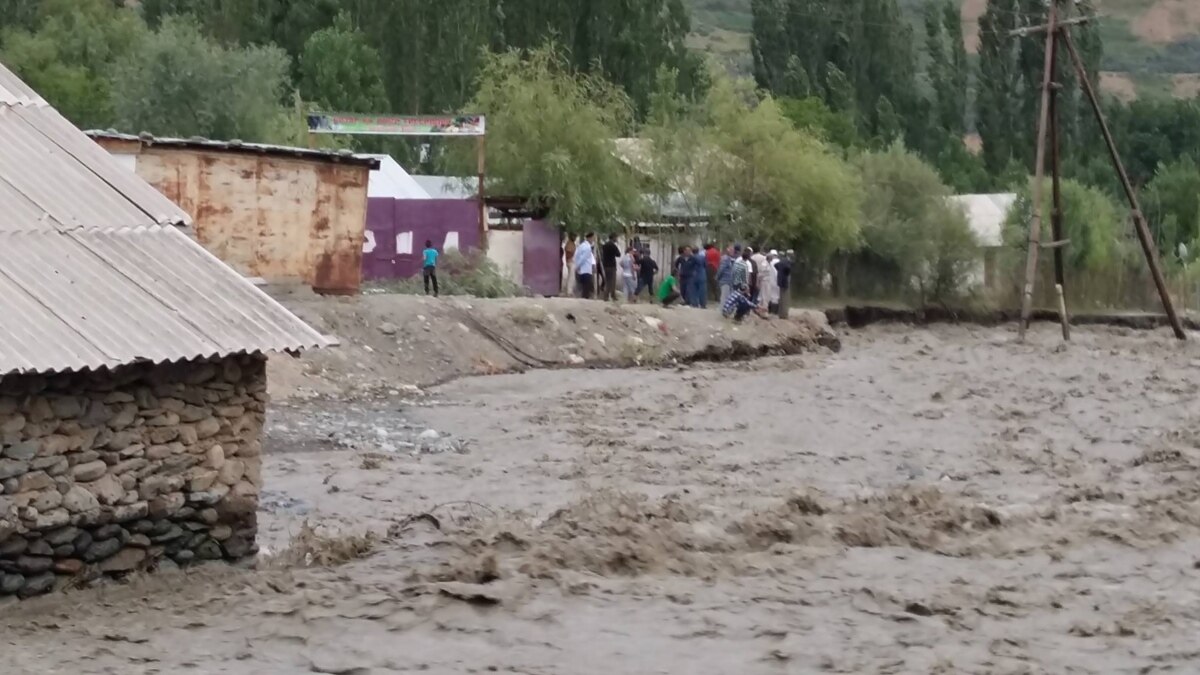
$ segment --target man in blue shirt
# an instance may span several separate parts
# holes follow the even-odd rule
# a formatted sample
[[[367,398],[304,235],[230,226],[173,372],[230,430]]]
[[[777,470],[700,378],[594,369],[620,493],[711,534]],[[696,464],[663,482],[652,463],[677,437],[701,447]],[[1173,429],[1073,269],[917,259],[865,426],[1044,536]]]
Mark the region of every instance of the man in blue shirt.
[[[438,251],[434,248],[431,240],[426,240],[423,255],[423,276],[425,295],[430,294],[430,286],[432,281],[433,296],[437,297],[439,293],[438,281],[436,273],[437,262],[439,255]]]
[[[721,259],[717,270],[716,279],[720,290],[719,301],[723,305],[732,291],[733,277],[733,268],[735,260],[735,250],[733,245],[729,245],[726,249],[724,254]]]

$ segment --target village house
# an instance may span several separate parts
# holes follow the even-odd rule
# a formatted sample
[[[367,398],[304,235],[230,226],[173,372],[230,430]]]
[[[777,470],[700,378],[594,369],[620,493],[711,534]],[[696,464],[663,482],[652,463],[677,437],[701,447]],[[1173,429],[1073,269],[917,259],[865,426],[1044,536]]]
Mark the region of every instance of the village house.
[[[92,131],[87,133],[124,165],[194,217],[194,234],[204,247],[239,272],[276,284],[305,284],[322,293],[355,294],[360,289],[367,216],[369,174],[380,167],[378,158],[350,153],[231,141],[171,138]]]
[[[987,293],[995,293],[1002,290],[1003,280],[999,270],[1001,252],[1004,244],[1003,235],[1004,225],[1016,201],[1016,195],[1012,193],[958,195],[950,197],[950,203],[957,205],[962,209],[978,245],[978,255],[972,267],[968,280],[968,285]]]
[[[216,559],[237,560],[255,552],[257,498],[261,484],[261,433],[267,399],[266,354],[325,346],[328,341],[180,231],[192,221],[187,214],[96,145],[0,64],[0,343],[0,596],[30,597],[84,579]]]

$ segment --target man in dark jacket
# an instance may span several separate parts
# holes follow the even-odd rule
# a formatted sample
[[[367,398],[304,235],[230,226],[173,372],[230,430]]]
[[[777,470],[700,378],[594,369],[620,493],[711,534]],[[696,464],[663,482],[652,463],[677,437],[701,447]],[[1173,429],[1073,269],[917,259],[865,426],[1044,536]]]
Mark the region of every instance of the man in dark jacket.
[[[679,255],[673,264],[674,274],[679,282],[679,290],[685,303],[690,305],[691,277],[691,268],[692,250],[690,246],[681,246],[679,249]]]
[[[690,272],[689,278],[690,282],[690,289],[687,295],[690,307],[705,308],[707,304],[708,289],[707,284],[707,252],[702,249],[698,249],[684,265],[689,266]]]
[[[778,316],[783,319],[787,319],[789,314],[790,278],[791,278],[795,255],[794,250],[788,250],[785,255],[775,263],[777,282],[777,286],[779,290],[778,311]]]
[[[621,247],[617,244],[618,235],[614,233],[610,235],[609,241],[605,242],[601,249],[601,259],[604,282],[604,289],[601,297],[606,300],[615,301],[617,297],[617,287],[620,281],[617,272],[617,264],[622,254]]]
[[[647,246],[642,252],[639,262],[639,273],[638,284],[635,296],[640,296],[643,289],[647,290],[649,296],[653,298],[655,291],[654,283],[656,275],[658,271],[658,265],[652,258],[650,250]]]

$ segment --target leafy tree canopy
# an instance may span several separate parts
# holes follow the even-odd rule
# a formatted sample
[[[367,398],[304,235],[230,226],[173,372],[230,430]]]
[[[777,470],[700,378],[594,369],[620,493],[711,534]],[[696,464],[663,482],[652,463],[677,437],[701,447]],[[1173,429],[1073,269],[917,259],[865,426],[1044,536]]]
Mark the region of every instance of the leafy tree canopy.
[[[550,208],[550,217],[574,233],[609,229],[637,212],[640,197],[633,174],[615,155],[613,140],[629,131],[633,109],[626,94],[603,78],[576,73],[551,44],[529,51],[509,51],[486,55],[477,93],[464,109],[488,115],[487,157],[489,194],[524,197],[534,204],[544,203]],[[459,175],[473,174],[474,147],[461,142],[454,146]]]
[[[224,139],[262,139],[270,137],[281,113],[280,104],[287,84],[288,60],[284,51],[274,47],[225,47],[208,40],[193,20],[171,17],[164,20],[158,30],[146,37],[136,49],[118,60],[113,67],[113,95],[116,121],[121,128],[137,132],[144,131],[160,135],[203,136]]]
[[[862,234],[865,248],[875,255],[891,263],[899,273],[897,281],[905,288],[914,282],[923,295],[943,301],[964,287],[968,276],[979,255],[978,244],[962,211],[948,201],[951,191],[940,179],[935,169],[899,144],[894,144],[885,151],[865,153],[858,161],[865,191]]]
[[[1124,220],[1111,197],[1099,189],[1069,179],[1062,181],[1063,217],[1063,235],[1071,241],[1066,250],[1066,263],[1076,271],[1104,269],[1106,265],[1118,261],[1122,255],[1122,242],[1124,238]],[[1005,224],[1004,238],[1007,245],[1022,249],[1027,248],[1028,234],[1033,215],[1033,200],[1031,194],[1031,180],[1027,180],[1025,185],[1018,193],[1017,200]],[[1051,183],[1047,180],[1043,190],[1045,222],[1043,227],[1048,229],[1052,203]]]
[[[732,161],[722,158],[706,172],[704,189],[718,205],[716,211],[732,214],[748,234],[770,241],[786,242],[803,248],[815,257],[853,248],[858,244],[860,185],[854,170],[813,134],[796,129],[783,113],[779,104],[770,95],[759,101],[727,77],[717,77],[710,89],[705,104],[710,120],[713,143]]]

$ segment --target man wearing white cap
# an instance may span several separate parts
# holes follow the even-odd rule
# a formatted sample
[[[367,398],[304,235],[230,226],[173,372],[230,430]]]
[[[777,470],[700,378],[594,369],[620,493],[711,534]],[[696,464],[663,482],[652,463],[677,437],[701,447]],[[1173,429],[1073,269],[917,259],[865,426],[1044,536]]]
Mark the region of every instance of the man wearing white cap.
[[[770,250],[765,257],[765,263],[763,266],[763,273],[760,281],[761,287],[759,302],[760,307],[770,312],[778,301],[779,294],[777,284],[775,263],[778,258],[778,252],[775,250]]]

